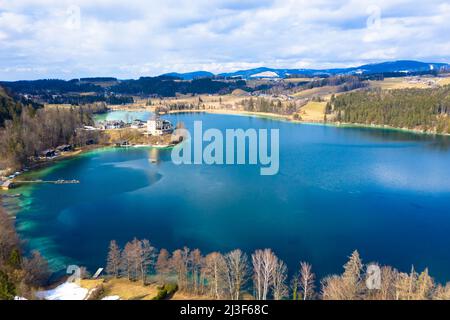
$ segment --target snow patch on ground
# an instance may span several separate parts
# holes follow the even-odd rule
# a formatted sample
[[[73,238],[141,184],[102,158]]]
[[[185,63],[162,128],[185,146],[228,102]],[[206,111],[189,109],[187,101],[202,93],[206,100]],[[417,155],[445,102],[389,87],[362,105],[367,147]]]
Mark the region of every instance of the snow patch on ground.
[[[120,297],[118,296],[107,296],[101,299],[102,300],[120,300]]]
[[[52,290],[42,291],[37,292],[36,295],[39,299],[52,300],[84,300],[88,294],[88,290],[74,283],[70,283],[66,282]]]
[[[270,71],[265,71],[267,72],[263,72],[256,74],[250,76],[253,78],[279,78],[279,75],[277,73]]]

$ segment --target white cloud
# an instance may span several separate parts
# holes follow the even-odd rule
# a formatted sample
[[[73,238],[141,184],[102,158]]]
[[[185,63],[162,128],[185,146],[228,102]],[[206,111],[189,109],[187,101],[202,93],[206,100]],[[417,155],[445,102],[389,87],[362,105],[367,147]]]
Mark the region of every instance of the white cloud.
[[[388,59],[414,59],[434,61],[448,61],[450,56],[449,36],[450,6],[445,0],[418,1],[404,0],[337,1],[329,0],[310,1],[302,0],[253,0],[249,1],[225,0],[129,0],[125,1],[113,0],[0,0],[0,79],[95,76],[114,76],[128,78],[174,71],[184,72],[202,69],[219,72],[264,65],[274,67],[320,67],[345,66]],[[81,8],[79,16],[73,6]],[[380,20],[375,9],[379,8]]]

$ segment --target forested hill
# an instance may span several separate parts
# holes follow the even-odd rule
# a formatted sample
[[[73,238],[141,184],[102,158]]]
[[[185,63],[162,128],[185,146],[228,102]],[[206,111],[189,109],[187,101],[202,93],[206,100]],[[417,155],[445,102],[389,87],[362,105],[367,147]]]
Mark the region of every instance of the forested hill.
[[[22,111],[24,105],[30,105],[36,109],[41,106],[30,101],[26,101],[22,98],[16,99],[9,95],[6,90],[2,87],[0,87],[0,127],[4,125],[5,120],[9,120],[19,115]]]
[[[103,92],[103,89],[99,86],[89,83],[82,83],[77,79],[68,81],[53,79],[42,79],[44,80],[25,81],[5,82],[1,82],[0,85],[9,89],[13,92],[17,94],[25,94],[36,95],[44,93],[58,94],[71,93],[96,92]]]
[[[156,95],[164,97],[170,97],[174,96],[178,93],[185,94],[224,94],[229,93],[236,89],[246,89],[246,82],[241,80],[235,81],[216,81],[207,78],[203,79],[197,79],[190,81],[181,81],[178,79],[168,76],[162,76],[158,77],[142,77],[137,80],[130,80],[122,81],[117,85],[110,88],[114,93],[137,95]]]
[[[450,133],[450,86],[430,89],[408,89],[387,91],[375,90],[360,91],[346,94],[337,97],[333,97],[327,107],[327,115],[335,115],[335,120],[340,122],[366,124],[383,125],[388,125],[392,127],[414,129],[439,133]]]
[[[195,79],[191,81],[184,81],[178,78],[167,76],[161,76],[159,77],[142,77],[137,80],[123,80],[119,81],[113,78],[90,78],[76,79],[68,81],[60,80],[40,80],[30,81],[0,82],[1,85],[9,89],[16,94],[40,96],[59,95],[90,92],[91,93],[103,94],[107,92],[122,95],[156,95],[166,97],[170,97],[174,96],[178,93],[185,94],[212,94],[229,93],[236,89],[246,89],[246,82],[241,80],[233,81],[217,81],[210,79]]]

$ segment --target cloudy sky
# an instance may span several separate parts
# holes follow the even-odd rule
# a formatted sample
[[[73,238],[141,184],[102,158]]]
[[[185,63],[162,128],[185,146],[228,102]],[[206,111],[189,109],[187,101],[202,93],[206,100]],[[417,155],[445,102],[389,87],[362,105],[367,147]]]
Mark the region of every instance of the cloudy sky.
[[[314,0],[121,0],[0,0],[0,80],[48,78],[72,78],[88,76],[115,76],[121,78],[134,78],[174,71],[181,72],[200,70],[219,72],[262,66],[289,68],[317,68],[350,66],[393,59],[414,59],[429,62],[450,62],[450,0],[371,0]]]

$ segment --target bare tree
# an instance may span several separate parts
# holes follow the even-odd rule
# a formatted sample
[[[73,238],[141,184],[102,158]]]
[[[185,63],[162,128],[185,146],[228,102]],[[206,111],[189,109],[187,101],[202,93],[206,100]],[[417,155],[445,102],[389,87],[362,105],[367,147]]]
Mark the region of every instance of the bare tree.
[[[228,293],[230,300],[239,300],[241,292],[248,279],[248,259],[246,254],[241,251],[242,250],[237,249],[225,255],[225,269],[222,273],[225,280],[227,284]]]
[[[42,256],[39,252],[33,250],[31,258],[24,258],[22,264],[22,268],[25,274],[24,277],[24,281],[27,286],[36,287],[40,287],[44,286],[47,282],[51,274],[49,268],[48,263]]]
[[[278,259],[277,258],[275,269],[274,267],[272,279],[273,292],[273,296],[274,300],[281,300],[288,296],[289,295],[289,291],[288,287],[286,283],[287,275],[287,269],[286,264],[282,261]]]
[[[125,245],[123,252],[122,251],[121,264],[121,268],[120,268],[125,276],[126,276],[128,280],[135,280],[133,271],[134,261],[133,245],[129,242]]]
[[[203,257],[199,249],[194,249],[190,254],[190,260],[192,268],[192,273],[193,293],[198,294],[200,290],[201,282],[201,269],[203,261]]]
[[[106,270],[108,274],[116,278],[118,277],[120,273],[121,255],[121,251],[115,240],[112,240],[110,243],[108,255],[107,259],[107,263]]]
[[[263,286],[263,262],[262,251],[258,250],[252,255],[253,273],[253,285],[255,293],[255,298],[258,300],[262,300]]]
[[[136,244],[137,246],[137,259],[139,266],[139,271],[140,275],[143,285],[146,285],[146,280],[150,267],[154,265],[155,249],[147,239],[140,241],[138,240]]]
[[[189,277],[191,264],[189,263],[191,262],[190,257],[190,250],[189,248],[185,246],[181,251],[181,255],[183,266],[184,275],[183,276],[183,287],[187,290],[189,290]]]
[[[310,300],[313,298],[315,285],[314,284],[315,280],[315,276],[313,272],[312,273],[312,269],[311,265],[305,262],[301,262],[300,264],[299,285],[301,292],[301,298],[304,300]]]
[[[150,267],[154,264],[155,253],[155,249],[147,239],[139,240],[136,238],[126,244],[121,256],[121,263],[120,268],[123,274],[127,275],[128,280],[136,280],[140,279],[145,286],[147,276],[149,272]]]
[[[207,255],[205,259],[205,263],[203,269],[203,273],[205,274],[206,278],[210,291],[211,296],[215,298],[215,299],[219,299],[223,296],[223,292],[224,288],[222,279],[221,272],[226,269],[226,265],[224,257],[219,252],[214,252]]]
[[[412,266],[410,274],[404,273],[400,273],[397,278],[395,285],[396,291],[396,300],[414,300],[414,297],[417,285],[418,279],[418,275],[415,270],[413,266]]]
[[[321,295],[323,300],[347,300],[345,294],[345,288],[344,283],[341,277],[336,275],[331,276],[327,277],[321,281],[322,285],[322,291]]]
[[[136,238],[134,238],[132,242],[129,244],[131,244],[130,249],[131,247],[131,263],[133,276],[134,280],[138,280],[141,277],[140,272],[141,265],[140,260],[141,252],[140,241]]]
[[[436,300],[450,300],[450,283],[448,283],[444,286],[440,285],[440,284],[437,286],[433,295],[433,299]]]
[[[186,248],[183,250],[179,250],[179,249],[174,251],[170,260],[171,267],[173,271],[177,274],[177,280],[180,290],[187,290],[188,288],[187,282],[188,264],[188,251],[190,251]]]
[[[267,300],[268,293],[273,280],[273,273],[277,262],[277,258],[269,248],[264,250],[258,250],[252,255],[252,259],[254,270],[254,280],[256,292],[256,298],[259,300]]]
[[[170,272],[170,256],[169,252],[165,249],[161,249],[159,254],[158,257],[155,268],[157,272],[158,278],[160,283],[164,283],[167,279],[168,276]]]
[[[398,271],[393,268],[385,266],[381,268],[381,286],[379,290],[371,290],[376,294],[370,298],[373,300],[377,299],[378,300],[395,300],[395,293],[396,291],[395,286],[398,276]]]

